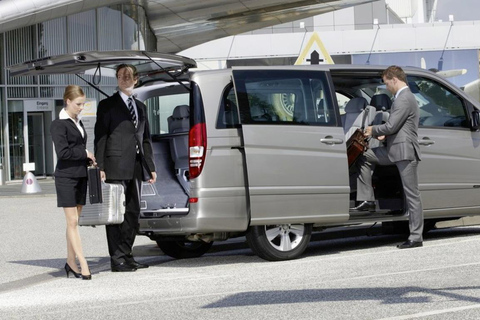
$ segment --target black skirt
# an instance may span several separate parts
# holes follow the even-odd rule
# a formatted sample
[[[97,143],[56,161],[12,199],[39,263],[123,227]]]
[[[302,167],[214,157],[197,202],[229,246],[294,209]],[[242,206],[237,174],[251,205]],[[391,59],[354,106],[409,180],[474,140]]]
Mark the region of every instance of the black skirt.
[[[85,205],[86,201],[87,185],[87,177],[77,178],[55,177],[55,184],[57,196],[57,207],[75,207],[78,205]]]

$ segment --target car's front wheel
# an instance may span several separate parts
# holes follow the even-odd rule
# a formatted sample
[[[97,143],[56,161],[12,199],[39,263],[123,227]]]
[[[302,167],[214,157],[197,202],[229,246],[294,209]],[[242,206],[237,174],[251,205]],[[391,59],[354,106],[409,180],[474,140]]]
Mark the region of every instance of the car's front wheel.
[[[193,258],[199,257],[206,253],[210,249],[214,242],[209,243],[201,241],[168,241],[156,240],[157,244],[160,249],[167,255],[174,258],[178,259]]]
[[[265,260],[274,261],[288,260],[297,258],[304,252],[311,238],[312,226],[311,224],[284,224],[280,225],[256,226],[250,227],[246,236],[247,242],[254,253]]]

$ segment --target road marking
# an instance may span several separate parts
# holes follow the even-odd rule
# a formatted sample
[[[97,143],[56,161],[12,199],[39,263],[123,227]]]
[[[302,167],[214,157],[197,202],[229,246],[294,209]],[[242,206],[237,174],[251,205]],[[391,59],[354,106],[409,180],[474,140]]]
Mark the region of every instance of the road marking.
[[[420,318],[428,316],[437,315],[448,313],[452,313],[460,311],[470,310],[474,309],[478,309],[480,308],[480,304],[476,304],[474,305],[451,308],[447,309],[424,312],[414,314],[391,317],[379,319],[380,320],[402,320],[409,319]]]
[[[473,263],[461,264],[444,266],[435,268],[417,269],[405,271],[396,272],[388,273],[375,274],[369,275],[350,278],[342,278],[336,280],[353,280],[362,279],[375,278],[388,276],[406,274],[422,272],[436,271],[446,269],[464,267],[478,265],[480,265],[480,262],[475,262]]]

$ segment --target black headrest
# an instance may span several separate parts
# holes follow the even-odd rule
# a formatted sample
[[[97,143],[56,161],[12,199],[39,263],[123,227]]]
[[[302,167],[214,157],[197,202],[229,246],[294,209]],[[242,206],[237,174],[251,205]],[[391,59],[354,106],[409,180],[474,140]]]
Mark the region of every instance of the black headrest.
[[[372,96],[370,104],[371,105],[375,107],[377,111],[379,111],[384,110],[382,111],[388,110],[391,108],[392,102],[389,96],[388,95],[383,93],[384,94],[377,94]]]
[[[176,119],[181,119],[188,118],[189,116],[189,106],[187,105],[178,105],[180,106],[176,106],[173,112],[172,117]]]

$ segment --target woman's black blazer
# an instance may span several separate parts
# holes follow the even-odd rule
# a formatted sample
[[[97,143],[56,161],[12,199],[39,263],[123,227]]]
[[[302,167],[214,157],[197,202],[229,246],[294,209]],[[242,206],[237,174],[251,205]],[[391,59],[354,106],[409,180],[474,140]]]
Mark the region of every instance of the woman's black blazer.
[[[82,122],[79,123],[84,130],[84,136],[83,138],[80,131],[71,119],[57,119],[52,122],[50,130],[57,157],[57,163],[54,175],[60,177],[70,177],[72,178],[87,177],[87,154],[86,150],[87,134]]]

